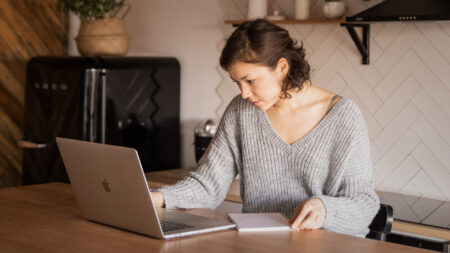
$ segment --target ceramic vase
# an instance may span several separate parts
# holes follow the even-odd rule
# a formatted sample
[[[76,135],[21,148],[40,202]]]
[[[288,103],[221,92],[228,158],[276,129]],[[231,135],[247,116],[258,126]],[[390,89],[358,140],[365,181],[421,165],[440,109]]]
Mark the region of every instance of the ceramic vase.
[[[295,0],[294,7],[294,15],[296,19],[308,19],[309,17],[310,0]]]
[[[250,19],[265,18],[267,15],[268,4],[268,0],[249,0],[248,3],[248,11],[247,18]]]
[[[327,18],[333,19],[334,18],[340,18],[344,15],[346,10],[345,5],[345,3],[341,1],[327,1],[325,2],[324,3],[322,9],[324,16]]]

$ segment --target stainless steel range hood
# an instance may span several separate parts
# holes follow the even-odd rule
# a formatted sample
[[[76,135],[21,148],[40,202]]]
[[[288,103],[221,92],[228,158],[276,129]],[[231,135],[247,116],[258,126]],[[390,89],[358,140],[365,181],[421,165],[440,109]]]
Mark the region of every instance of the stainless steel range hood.
[[[345,18],[347,22],[356,22],[379,21],[414,21],[437,20],[450,20],[450,0],[386,0],[353,16]]]

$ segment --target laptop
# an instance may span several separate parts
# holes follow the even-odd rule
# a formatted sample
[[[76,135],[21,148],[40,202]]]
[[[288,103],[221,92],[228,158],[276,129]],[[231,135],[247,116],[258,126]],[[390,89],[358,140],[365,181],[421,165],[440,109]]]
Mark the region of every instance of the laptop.
[[[56,141],[70,180],[72,188],[81,209],[81,213],[84,218],[91,221],[162,239],[166,239],[209,232],[235,228],[235,224],[228,222],[190,214],[179,211],[160,208],[155,208],[145,176],[136,149],[130,148],[76,140],[56,137]]]

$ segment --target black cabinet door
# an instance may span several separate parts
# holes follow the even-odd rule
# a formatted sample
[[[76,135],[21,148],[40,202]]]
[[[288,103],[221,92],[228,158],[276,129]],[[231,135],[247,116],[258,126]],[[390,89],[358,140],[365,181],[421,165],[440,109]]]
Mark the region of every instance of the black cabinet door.
[[[88,59],[84,58],[40,57],[30,60],[27,67],[27,78],[25,91],[24,126],[23,138],[25,145],[23,152],[23,184],[32,184],[59,181],[69,182],[55,142],[55,137],[59,136],[64,137],[78,139],[82,138],[82,110],[83,98],[85,89],[83,67]]]

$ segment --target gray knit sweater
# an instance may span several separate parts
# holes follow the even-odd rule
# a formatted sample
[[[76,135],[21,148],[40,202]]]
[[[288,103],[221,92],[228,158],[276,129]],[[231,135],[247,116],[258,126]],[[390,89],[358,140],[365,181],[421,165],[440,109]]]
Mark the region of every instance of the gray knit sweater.
[[[243,200],[243,212],[279,212],[292,219],[296,206],[303,201],[313,197],[321,199],[326,209],[326,218],[322,228],[326,230],[363,237],[368,233],[368,226],[379,209],[379,201],[374,189],[373,168],[370,157],[370,145],[366,123],[357,105],[350,98],[342,97],[316,127],[294,144],[289,145],[280,138],[271,126],[266,114],[238,96],[228,106],[221,120],[216,134],[204,155],[197,165],[197,169],[190,173],[188,177],[172,186],[167,186],[157,189],[164,194],[166,207],[189,208],[215,208],[223,201],[232,182],[239,173],[240,177],[240,193]]]

